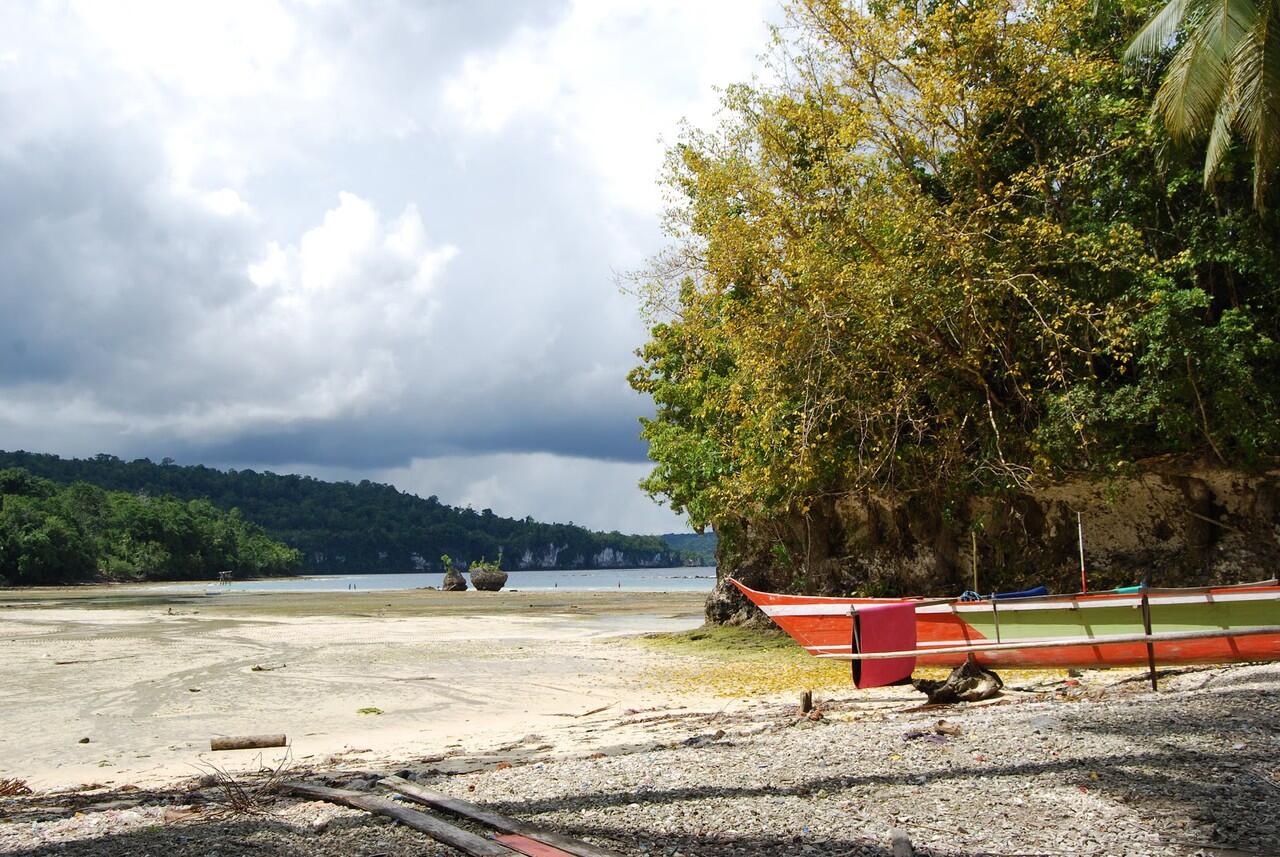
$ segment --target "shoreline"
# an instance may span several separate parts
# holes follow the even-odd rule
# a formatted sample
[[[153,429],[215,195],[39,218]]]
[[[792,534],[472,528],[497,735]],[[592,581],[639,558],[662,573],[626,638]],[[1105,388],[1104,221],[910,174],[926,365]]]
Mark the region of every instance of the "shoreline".
[[[122,587],[185,586],[218,586],[224,582],[216,578],[195,579],[115,580],[102,579],[75,581],[53,584],[0,586],[0,600],[7,593],[52,592],[99,587],[118,588]],[[405,571],[383,572],[352,571],[327,573],[302,573],[294,575],[279,575],[232,579],[231,584],[247,584],[321,580],[332,578],[386,577],[421,575],[432,575],[443,577],[443,572]],[[510,576],[531,573],[619,573],[665,571],[681,569],[713,569],[711,575],[674,575],[669,579],[715,579],[714,566],[655,566],[651,567],[605,568],[577,568],[519,569],[506,571]],[[597,591],[590,589],[576,589],[565,587],[566,591]],[[392,589],[372,591],[404,591]],[[405,587],[406,590],[426,587]],[[469,570],[464,569],[463,574],[469,576]],[[607,586],[598,591],[608,591]]]

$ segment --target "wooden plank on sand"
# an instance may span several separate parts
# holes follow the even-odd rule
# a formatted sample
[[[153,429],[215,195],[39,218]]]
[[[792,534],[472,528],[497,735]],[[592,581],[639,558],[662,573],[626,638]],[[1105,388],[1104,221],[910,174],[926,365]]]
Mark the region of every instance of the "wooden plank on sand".
[[[577,857],[622,857],[618,852],[592,845],[491,811],[472,803],[430,790],[399,777],[392,776],[381,779],[381,784],[417,802],[479,822],[502,832],[524,836],[559,849]]]
[[[528,857],[575,857],[571,853],[528,837],[515,834],[503,834],[495,836],[495,840]]]
[[[389,817],[405,825],[428,835],[440,842],[474,857],[509,857],[515,853],[509,848],[447,823],[423,812],[405,807],[385,797],[356,791],[332,788],[306,783],[290,782],[282,785],[287,792],[297,795],[339,804]]]

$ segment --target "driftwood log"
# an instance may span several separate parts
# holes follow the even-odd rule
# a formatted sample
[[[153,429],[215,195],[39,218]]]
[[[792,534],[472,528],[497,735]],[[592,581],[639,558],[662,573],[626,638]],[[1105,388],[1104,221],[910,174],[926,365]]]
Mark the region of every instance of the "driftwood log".
[[[216,738],[211,738],[209,748],[213,751],[218,751],[283,747],[287,745],[287,739],[285,734],[269,734],[267,735],[239,736]]]
[[[389,817],[411,828],[427,834],[437,841],[475,857],[508,857],[517,853],[502,845],[451,825],[426,813],[405,807],[388,798],[367,793],[326,787],[307,783],[290,782],[283,784],[284,790],[295,795],[339,804]]]
[[[596,846],[491,811],[472,803],[430,790],[396,776],[381,779],[380,784],[417,802],[439,810],[443,810],[486,825],[500,831],[525,837],[580,857],[622,857],[616,852]]]

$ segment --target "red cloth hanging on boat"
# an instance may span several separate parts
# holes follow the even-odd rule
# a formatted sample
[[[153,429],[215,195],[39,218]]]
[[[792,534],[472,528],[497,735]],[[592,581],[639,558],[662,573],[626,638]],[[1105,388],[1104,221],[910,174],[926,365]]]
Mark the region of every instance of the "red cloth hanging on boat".
[[[917,648],[915,605],[909,602],[857,606],[854,618],[853,643],[854,653],[913,651]],[[859,688],[879,687],[896,683],[909,678],[914,670],[916,657],[851,661],[854,685]]]

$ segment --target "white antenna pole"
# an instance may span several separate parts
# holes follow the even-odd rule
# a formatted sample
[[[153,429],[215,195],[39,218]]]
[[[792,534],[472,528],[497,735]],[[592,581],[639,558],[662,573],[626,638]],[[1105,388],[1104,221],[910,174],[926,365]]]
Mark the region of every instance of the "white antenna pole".
[[[1081,578],[1081,592],[1087,592],[1087,583],[1084,552],[1082,516],[1082,512],[1077,512],[1078,533],[1079,555]]]

